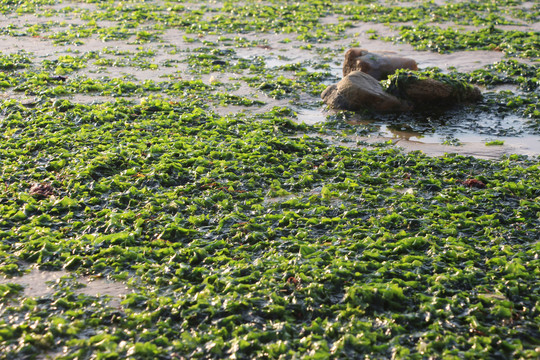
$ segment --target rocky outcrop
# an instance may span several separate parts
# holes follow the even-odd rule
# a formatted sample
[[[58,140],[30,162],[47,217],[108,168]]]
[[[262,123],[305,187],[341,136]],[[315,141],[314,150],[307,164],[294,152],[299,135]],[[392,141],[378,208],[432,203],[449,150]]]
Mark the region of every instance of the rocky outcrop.
[[[343,76],[346,76],[354,71],[361,71],[372,76],[373,77],[378,80],[384,80],[390,75],[394,74],[396,70],[401,69],[417,70],[418,69],[416,61],[412,59],[394,56],[389,56],[370,52],[364,49],[356,48],[348,50],[345,55],[345,59],[343,67]]]
[[[368,109],[383,112],[405,111],[410,108],[403,103],[396,97],[385,92],[380,83],[373,77],[361,71],[353,71],[336,84],[330,86],[322,93],[321,97],[330,108],[355,111],[359,110]]]
[[[437,73],[431,74],[410,72],[405,69],[417,70],[417,65],[414,60],[406,58],[385,56],[369,52],[363,49],[349,49],[345,55],[345,62],[343,68],[344,78],[336,84],[330,86],[322,93],[321,97],[329,107],[335,109],[355,111],[360,110],[372,110],[380,112],[400,112],[431,107],[450,106],[460,103],[477,101],[483,99],[480,90],[464,81],[454,79]],[[384,88],[378,80],[389,77]]]

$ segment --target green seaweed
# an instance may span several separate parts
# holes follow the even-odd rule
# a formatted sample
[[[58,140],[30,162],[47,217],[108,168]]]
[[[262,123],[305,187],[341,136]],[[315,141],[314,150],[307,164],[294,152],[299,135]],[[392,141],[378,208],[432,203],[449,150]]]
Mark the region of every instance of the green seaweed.
[[[535,60],[534,35],[490,29],[489,24],[510,24],[522,1],[423,3],[411,7],[371,1],[241,2],[192,3],[84,0],[65,3],[26,0],[0,2],[0,11],[7,19],[0,30],[4,37],[32,37],[57,46],[58,52],[42,57],[24,51],[0,56],[0,255],[0,359],[34,358],[38,354],[64,359],[293,358],[537,358],[539,344],[538,230],[540,226],[539,158],[509,154],[495,161],[455,155],[430,157],[418,152],[405,153],[391,146],[391,141],[360,148],[352,141],[334,144],[326,138],[373,134],[377,126],[348,124],[358,115],[346,111],[329,115],[326,123],[315,125],[298,124],[299,111],[321,108],[319,93],[338,78],[331,72],[345,48],[330,41],[347,37],[346,29],[358,21],[398,23],[412,20],[414,25],[402,29],[404,40],[419,46],[436,36],[454,35],[428,23],[486,24],[486,29],[467,33],[432,49],[455,50],[469,40],[481,49],[510,34],[501,50]],[[520,92],[487,93],[484,100],[467,113],[528,115],[527,133],[538,128],[538,65],[507,59],[467,74],[430,69],[410,74],[399,72],[389,83],[431,77],[455,86],[508,84],[518,86]],[[116,304],[109,296],[85,295],[76,279],[84,275],[123,283],[132,290]],[[30,296],[21,280],[35,266],[44,271],[64,271],[69,274],[49,284],[50,295]],[[289,51],[312,53],[312,61],[290,60],[268,40],[271,34],[278,34]],[[431,131],[434,123],[399,117],[388,124],[405,124]],[[93,40],[107,41],[104,47],[86,52],[75,45]],[[40,24],[14,22],[29,14],[36,15]],[[171,33],[183,40],[173,46],[164,41]],[[538,12],[535,4],[524,20],[534,22]],[[143,68],[157,76],[144,80],[137,78]],[[457,145],[458,138],[448,137],[448,142]],[[114,40],[127,45],[116,49]]]

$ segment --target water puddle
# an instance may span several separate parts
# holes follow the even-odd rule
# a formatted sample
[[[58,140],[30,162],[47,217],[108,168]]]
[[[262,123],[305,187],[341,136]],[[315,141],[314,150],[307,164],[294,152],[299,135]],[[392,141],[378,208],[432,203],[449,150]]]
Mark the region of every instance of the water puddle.
[[[383,116],[379,119],[367,118],[359,114],[340,120],[358,128],[358,136],[351,137],[342,146],[351,146],[351,143],[373,143],[390,141],[408,151],[420,150],[432,156],[442,155],[446,152],[477,156],[483,158],[497,158],[504,154],[517,154],[535,156],[540,154],[540,135],[531,134],[527,128],[526,120],[516,115],[500,115],[469,111],[465,109],[458,109],[436,114],[398,114],[391,116]],[[297,114],[297,122],[309,125],[323,123],[331,119],[335,120],[336,112],[331,110],[318,108],[314,109],[298,109]]]
[[[391,138],[400,141],[405,141],[429,144],[448,144],[458,148],[462,144],[466,144],[477,143],[488,147],[492,149],[499,147],[513,148],[521,154],[526,155],[535,155],[540,154],[540,136],[533,135],[513,136],[494,136],[471,133],[458,134],[451,137],[443,134],[433,134],[427,135],[413,131],[400,131],[390,128],[386,125],[383,125],[380,132],[384,136],[392,135]],[[500,145],[485,145],[494,142],[500,142]]]
[[[0,279],[0,284],[11,283],[22,285],[24,288],[24,297],[42,297],[54,294],[58,290],[54,288],[54,283],[65,277],[71,276],[72,274],[63,270],[57,271],[45,271],[34,268],[31,271],[19,277],[15,277],[7,279]],[[83,286],[74,290],[74,294],[83,294],[89,296],[109,296],[111,299],[108,304],[113,307],[118,307],[123,296],[128,294],[133,291],[122,283],[105,279],[84,276],[76,278],[76,282]]]
[[[408,140],[393,141],[394,145],[402,149],[406,152],[416,151],[420,151],[430,156],[441,156],[447,153],[452,154],[457,154],[467,156],[472,156],[483,159],[496,160],[500,158],[504,155],[516,154],[534,156],[540,152],[534,149],[530,146],[522,144],[518,142],[506,142],[502,145],[492,146],[488,146],[483,142],[463,142],[456,146],[451,145],[447,145],[443,143],[432,143]],[[379,142],[387,141],[392,139],[380,137]],[[540,145],[537,141],[536,146]],[[377,138],[372,139],[376,140]]]
[[[308,125],[313,125],[319,123],[325,122],[327,120],[327,116],[331,113],[329,111],[318,109],[299,109],[297,112],[297,118],[299,123],[304,123]]]
[[[487,153],[498,154],[501,150],[505,152],[512,152],[524,155],[540,155],[540,135],[531,134],[527,128],[526,120],[516,115],[509,115],[505,116],[487,113],[470,111],[466,108],[432,116],[420,115],[397,117],[395,121],[390,122],[378,120],[352,120],[348,121],[350,125],[368,126],[372,131],[371,135],[393,139],[401,145],[408,142],[407,147],[414,148],[422,144],[441,145],[447,150],[454,148],[453,152],[459,153],[467,146],[474,146],[479,152],[478,156]]]
[[[315,134],[304,134],[319,138],[330,144],[350,148],[379,148],[381,144],[397,147],[406,152],[410,152],[419,151],[429,156],[442,156],[446,154],[456,154],[466,156],[472,156],[483,159],[496,160],[500,158],[504,155],[517,154],[535,156],[539,153],[533,147],[519,142],[519,138],[514,141],[495,146],[487,146],[485,142],[462,142],[457,145],[453,145],[442,143],[417,141],[412,138],[388,136],[383,136],[376,134],[365,136],[354,135],[338,136]],[[294,137],[304,136],[302,134]]]

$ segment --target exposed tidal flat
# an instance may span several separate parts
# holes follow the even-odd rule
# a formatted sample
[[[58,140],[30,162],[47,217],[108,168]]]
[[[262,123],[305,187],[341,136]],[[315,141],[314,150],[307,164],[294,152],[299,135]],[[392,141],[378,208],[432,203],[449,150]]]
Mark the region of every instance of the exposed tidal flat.
[[[2,1],[0,8],[0,359],[223,359],[309,359],[538,358],[540,354],[540,276],[539,59],[538,3],[523,1],[456,2],[386,1],[207,1]],[[332,111],[324,107],[319,94],[340,78],[344,52],[354,46],[415,58],[422,72],[441,72],[481,87],[485,99],[473,105],[403,114]]]

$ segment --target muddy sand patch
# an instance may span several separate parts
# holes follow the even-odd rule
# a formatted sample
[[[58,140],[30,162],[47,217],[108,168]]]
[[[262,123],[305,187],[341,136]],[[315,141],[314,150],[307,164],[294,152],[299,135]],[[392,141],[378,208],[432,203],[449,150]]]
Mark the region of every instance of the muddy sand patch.
[[[32,268],[30,271],[19,277],[8,278],[0,279],[0,284],[4,284],[9,283],[18,284],[24,287],[23,297],[43,297],[53,295],[56,291],[54,286],[56,282],[63,278],[72,276],[72,274],[63,270],[57,271],[48,271]],[[115,281],[87,276],[76,277],[74,293],[97,297],[102,296],[106,296],[111,298],[108,304],[113,307],[118,307],[122,298],[126,295],[132,292],[125,284]]]

